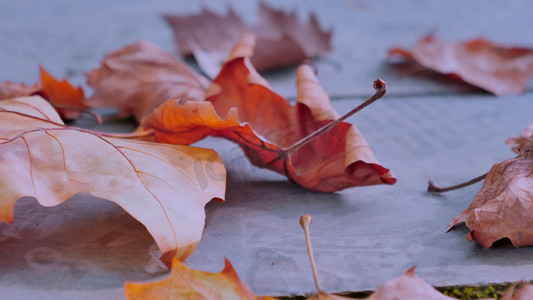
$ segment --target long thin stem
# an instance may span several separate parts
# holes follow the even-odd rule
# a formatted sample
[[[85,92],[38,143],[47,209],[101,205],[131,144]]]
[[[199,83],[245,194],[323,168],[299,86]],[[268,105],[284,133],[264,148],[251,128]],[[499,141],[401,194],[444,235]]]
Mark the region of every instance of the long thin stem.
[[[310,238],[309,227],[312,222],[312,219],[310,215],[306,214],[300,218],[300,224],[304,230],[305,234],[307,248],[309,256],[315,284],[317,291],[318,294],[321,294],[322,292],[319,287],[317,273],[315,265],[314,257],[311,244]]]
[[[295,151],[311,142],[317,138],[321,135],[324,134],[348,118],[371,104],[377,100],[383,97],[386,93],[386,83],[380,79],[376,79],[373,84],[374,89],[376,90],[375,94],[366,100],[361,104],[344,115],[328,124],[317,130],[311,134],[300,140],[288,148],[282,151],[278,157],[268,163],[271,164],[278,160],[286,157]]]
[[[488,173],[484,174],[472,179],[465,182],[450,186],[444,187],[440,187],[434,184],[434,183],[431,179],[428,183],[428,191],[436,193],[440,193],[454,190],[458,189],[463,188],[476,183],[485,179]]]

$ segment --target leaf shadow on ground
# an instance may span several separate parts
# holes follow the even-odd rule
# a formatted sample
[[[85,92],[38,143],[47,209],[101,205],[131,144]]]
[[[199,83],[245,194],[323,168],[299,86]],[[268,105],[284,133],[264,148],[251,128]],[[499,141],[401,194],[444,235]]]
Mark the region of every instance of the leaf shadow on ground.
[[[72,288],[80,290],[89,289],[101,289],[121,287],[126,280],[146,280],[169,272],[159,260],[160,252],[145,227],[114,203],[85,194],[78,194],[60,205],[53,207],[41,207],[35,199],[27,197],[19,200],[15,207],[14,222],[10,224],[0,224],[0,263],[1,267],[0,280],[6,284],[21,285],[45,290]]]

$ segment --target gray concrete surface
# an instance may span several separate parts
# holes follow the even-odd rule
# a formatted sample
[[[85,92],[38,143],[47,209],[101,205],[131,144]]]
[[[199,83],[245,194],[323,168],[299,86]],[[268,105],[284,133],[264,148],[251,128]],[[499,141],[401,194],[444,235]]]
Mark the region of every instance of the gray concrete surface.
[[[464,227],[445,234],[447,223],[469,205],[481,184],[436,197],[425,192],[428,178],[446,185],[474,177],[488,170],[493,163],[514,156],[503,142],[505,138],[518,135],[532,121],[533,93],[497,98],[463,84],[430,76],[406,76],[383,64],[386,50],[393,45],[409,46],[422,34],[438,27],[440,36],[456,40],[482,35],[503,42],[533,46],[533,36],[525,28],[531,28],[533,6],[526,1],[473,1],[467,5],[462,1],[439,3],[410,0],[401,2],[339,1],[271,2],[277,7],[296,7],[303,13],[314,10],[325,27],[334,28],[334,51],[326,58],[343,63],[339,71],[326,60],[318,61],[320,79],[334,99],[334,107],[342,114],[361,102],[360,98],[371,93],[370,82],[378,76],[389,82],[389,95],[348,120],[358,126],[372,146],[378,160],[398,177],[397,185],[356,188],[329,194],[313,193],[297,187],[275,173],[251,166],[236,145],[213,137],[197,145],[218,149],[228,169],[228,190],[225,203],[209,203],[206,209],[207,219],[204,236],[198,248],[186,262],[190,267],[215,272],[222,270],[224,257],[230,258],[244,282],[260,295],[305,294],[314,290],[303,234],[298,222],[299,216],[309,213],[314,219],[311,234],[323,290],[334,292],[374,289],[416,264],[418,276],[434,285],[469,284],[533,279],[531,246],[517,249],[504,245],[486,250],[464,239],[467,231]],[[145,228],[112,203],[79,194],[62,205],[51,208],[40,207],[33,199],[23,199],[16,205],[14,224],[0,224],[0,291],[5,299],[121,299],[123,281],[156,279],[168,272],[157,259],[160,253]],[[79,85],[84,83],[83,73],[97,66],[103,54],[141,38],[151,40],[170,53],[174,46],[170,31],[159,17],[161,13],[199,11],[201,1],[120,1],[0,1],[0,81],[31,82],[37,80],[37,64],[42,65],[58,76],[67,76]],[[289,69],[266,75],[276,90],[286,97],[294,97],[294,73]],[[237,11],[252,21],[256,2],[234,2]],[[129,130],[133,124],[110,124],[103,130]],[[216,11],[224,11],[224,2],[208,2]],[[76,125],[94,128],[90,120],[82,118]]]

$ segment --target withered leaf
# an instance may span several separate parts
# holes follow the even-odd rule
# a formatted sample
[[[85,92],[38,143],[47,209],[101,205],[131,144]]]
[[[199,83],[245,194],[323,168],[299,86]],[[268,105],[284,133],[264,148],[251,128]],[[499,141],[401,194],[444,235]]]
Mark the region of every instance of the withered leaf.
[[[215,300],[224,299],[247,300],[270,300],[275,298],[257,296],[240,280],[236,272],[230,262],[226,258],[224,269],[219,273],[210,273],[194,270],[187,267],[181,263],[175,258],[172,264],[172,271],[169,277],[157,282],[151,283],[125,283],[125,296],[129,300],[176,299],[192,299]]]
[[[450,43],[439,40],[435,35],[431,34],[421,38],[411,50],[400,48],[389,49],[389,55],[400,55],[425,67],[461,80],[497,95],[522,93],[529,79],[533,74],[533,50],[524,48],[500,46],[481,38],[458,43]]]
[[[533,145],[533,123],[532,123],[521,133],[519,137],[511,138],[510,138],[505,141],[508,146],[511,147],[511,150],[516,153],[519,154],[522,150],[527,148],[528,146]]]
[[[87,100],[88,104],[94,107],[114,107],[119,109],[119,118],[134,115],[138,123],[156,107],[170,98],[182,98],[190,100],[203,100],[210,81],[198,74],[190,67],[166,53],[150,42],[140,41],[109,54],[104,58],[100,68],[92,71],[88,76],[88,83],[94,90],[94,94]]]
[[[477,242],[486,249],[499,239],[508,238],[515,247],[533,245],[533,215],[530,213],[533,207],[533,144],[531,143],[523,149],[516,158],[506,160],[493,166],[487,175],[484,183],[480,191],[476,196],[470,206],[464,210],[462,214],[451,221],[448,227],[449,230],[463,221],[470,230],[467,239]]]
[[[254,36],[244,35],[220,73],[214,81],[207,95],[207,101],[184,101],[176,99],[165,102],[143,121],[142,128],[154,131],[156,141],[177,144],[189,144],[210,135],[227,138],[239,144],[252,163],[260,167],[265,167],[285,175],[292,181],[306,188],[317,191],[329,192],[341,190],[349,187],[378,184],[394,184],[396,179],[389,170],[379,165],[372,152],[371,148],[356,127],[350,124],[343,122],[325,134],[286,156],[281,157],[284,150],[338,117],[331,105],[329,98],[309,66],[303,65],[297,69],[298,103],[293,107],[284,99],[272,91],[264,79],[255,71],[248,59],[253,52]]]
[[[331,50],[330,40],[332,31],[324,32],[320,29],[315,15],[311,14],[309,24],[303,24],[299,22],[295,13],[288,14],[271,8],[261,1],[256,25],[247,25],[239,18],[231,8],[226,16],[219,16],[205,8],[200,14],[183,16],[175,15],[166,15],[165,18],[171,27],[178,45],[178,51],[180,55],[188,55],[193,54],[203,71],[212,78],[216,76],[237,41],[244,32],[249,32],[257,36],[257,49],[255,55],[250,59],[258,72],[303,63],[306,59],[322,55]]]
[[[37,96],[26,98],[19,98],[0,101],[0,208],[0,222],[12,222],[14,204],[23,196],[35,197],[42,206],[56,206],[78,193],[85,193],[114,202],[143,224],[153,237],[163,254],[163,260],[169,263],[173,255],[183,260],[194,250],[200,239],[204,226],[204,205],[213,198],[223,199],[225,189],[225,169],[218,155],[212,150],[128,140],[64,125],[58,115],[45,100]]]
[[[24,84],[19,84],[10,82],[6,82],[0,85],[0,100],[12,98],[28,96],[34,94],[40,90],[39,84],[35,84],[32,86],[28,86]]]
[[[66,80],[59,81],[47,72],[44,68],[39,67],[41,84],[36,84],[32,86],[27,86],[24,84],[16,84],[9,82],[0,85],[0,100],[5,99],[35,95],[39,95],[50,102],[54,106],[61,117],[68,120],[72,120],[76,119],[80,116],[81,112],[88,109],[88,107],[85,103],[85,98],[84,93],[81,87],[76,88],[73,86]]]

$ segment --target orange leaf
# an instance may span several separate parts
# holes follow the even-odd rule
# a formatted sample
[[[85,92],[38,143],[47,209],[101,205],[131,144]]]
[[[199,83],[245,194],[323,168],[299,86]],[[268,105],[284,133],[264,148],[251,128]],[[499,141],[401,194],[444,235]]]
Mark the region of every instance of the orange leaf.
[[[423,66],[436,71],[459,79],[497,95],[522,93],[527,82],[533,74],[533,50],[524,48],[499,46],[481,38],[460,43],[445,43],[431,34],[420,39],[411,51],[401,48],[394,48],[389,51],[389,55],[400,55],[410,60],[417,62]]]
[[[260,297],[254,294],[240,279],[229,261],[225,258],[225,266],[222,272],[218,273],[209,273],[191,269],[182,264],[175,258],[172,263],[172,271],[170,276],[158,282],[150,283],[125,283],[125,295],[128,300],[155,299],[192,299],[217,300],[221,299],[250,300],[264,300],[275,299],[268,297]]]
[[[114,202],[143,224],[153,237],[163,254],[163,258],[168,264],[174,255],[183,260],[193,251],[200,239],[204,226],[204,205],[213,198],[223,198],[225,189],[225,169],[218,155],[212,150],[183,146],[159,144],[122,139],[78,128],[65,126],[53,108],[42,98],[35,96],[0,101],[0,208],[0,222],[13,222],[13,209],[17,200],[24,196],[35,197],[43,206],[56,206],[78,193],[85,193]]]
[[[87,110],[88,106],[84,102],[85,98],[84,93],[81,87],[75,88],[66,80],[59,81],[52,76],[41,67],[40,66],[41,86],[41,95],[51,103],[62,117],[70,120],[78,118],[83,110]]]
[[[119,109],[119,117],[126,117],[133,114],[138,123],[156,107],[170,98],[183,98],[191,100],[203,100],[209,83],[206,78],[198,74],[185,64],[175,59],[154,45],[146,41],[140,41],[134,44],[129,45],[110,54],[105,57],[100,68],[92,71],[88,76],[88,84],[94,88],[94,94],[87,100],[92,107],[115,107]]]
[[[533,217],[530,213],[533,206],[533,143],[530,142],[520,149],[519,155],[515,158],[506,160],[493,166],[487,175],[484,183],[480,191],[476,196],[470,206],[464,210],[460,216],[454,218],[448,226],[448,230],[459,224],[464,222],[470,231],[466,238],[479,242],[484,248],[488,248],[495,242],[504,238],[509,238],[514,247],[528,246],[533,245]]]
[[[247,25],[236,15],[234,11],[230,8],[227,16],[219,16],[213,13],[206,8],[198,15],[176,16],[168,15],[164,17],[171,27],[178,45],[178,51],[180,55],[187,55],[194,54],[196,60],[204,72],[211,77],[216,76],[232,48],[244,32],[250,32],[258,37],[256,54],[250,59],[257,70],[262,71],[303,63],[306,59],[325,54],[331,50],[330,40],[332,31],[326,32],[321,31],[315,15],[311,14],[310,21],[307,25],[300,23],[295,13],[288,14],[271,8],[260,1],[259,14],[256,19],[258,24],[251,26]]]
[[[314,140],[310,143],[283,157],[283,151],[315,131],[338,117],[331,105],[329,98],[309,66],[302,66],[297,69],[298,85],[298,103],[293,107],[284,99],[272,91],[264,79],[259,76],[249,61],[254,43],[254,36],[244,35],[208,92],[208,97],[206,102],[175,100],[169,100],[159,107],[142,122],[143,129],[154,129],[156,141],[177,144],[188,144],[210,135],[224,137],[238,143],[252,163],[260,167],[265,167],[285,175],[292,181],[311,190],[328,192],[341,190],[349,187],[378,184],[394,184],[396,180],[389,170],[381,166],[375,158],[369,145],[356,127],[344,122]]]

